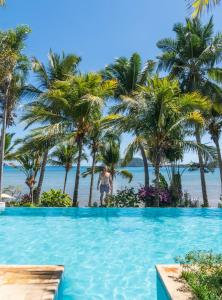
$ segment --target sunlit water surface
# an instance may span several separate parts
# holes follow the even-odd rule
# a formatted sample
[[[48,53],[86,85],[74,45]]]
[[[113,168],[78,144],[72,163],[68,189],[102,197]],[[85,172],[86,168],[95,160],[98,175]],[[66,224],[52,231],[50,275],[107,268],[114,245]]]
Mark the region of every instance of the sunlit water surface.
[[[222,210],[216,209],[89,209],[85,208],[45,209],[10,208],[0,212],[0,264],[62,264],[66,267],[61,292],[61,300],[124,300],[149,300],[156,299],[156,289],[155,264],[173,263],[175,256],[182,255],[191,250],[206,249],[218,252],[222,251]]]

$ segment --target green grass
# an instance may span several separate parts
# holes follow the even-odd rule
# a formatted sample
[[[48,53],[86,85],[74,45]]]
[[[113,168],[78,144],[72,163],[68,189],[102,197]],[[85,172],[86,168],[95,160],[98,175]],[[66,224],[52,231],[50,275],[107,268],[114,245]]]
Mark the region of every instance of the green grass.
[[[196,295],[197,299],[204,300],[222,300],[222,254],[213,254],[212,252],[198,251],[196,252],[190,252],[183,258],[179,257],[175,260],[183,265],[183,269],[182,276],[185,279],[195,295]]]

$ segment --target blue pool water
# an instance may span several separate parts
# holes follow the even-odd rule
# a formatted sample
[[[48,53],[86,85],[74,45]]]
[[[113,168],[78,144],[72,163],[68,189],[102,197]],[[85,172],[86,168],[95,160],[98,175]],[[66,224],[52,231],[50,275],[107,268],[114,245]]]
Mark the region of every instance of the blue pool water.
[[[174,256],[193,250],[204,249],[222,252],[222,209],[90,209],[86,208],[46,209],[10,208],[0,212],[0,264],[65,264],[65,271],[62,289],[62,300],[151,300],[156,299],[156,283],[155,264],[174,262]]]

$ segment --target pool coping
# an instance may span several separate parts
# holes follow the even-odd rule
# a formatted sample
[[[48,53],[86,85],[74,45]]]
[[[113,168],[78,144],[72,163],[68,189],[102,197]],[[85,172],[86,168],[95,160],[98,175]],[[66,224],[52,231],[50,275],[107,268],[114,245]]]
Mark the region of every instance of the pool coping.
[[[196,299],[190,288],[184,279],[181,278],[182,272],[182,266],[178,264],[173,264],[169,265],[155,265],[157,273],[166,292],[170,300],[191,300]]]
[[[0,265],[0,299],[15,299],[15,295],[17,300],[55,300],[58,295],[58,291],[64,270],[64,265]]]

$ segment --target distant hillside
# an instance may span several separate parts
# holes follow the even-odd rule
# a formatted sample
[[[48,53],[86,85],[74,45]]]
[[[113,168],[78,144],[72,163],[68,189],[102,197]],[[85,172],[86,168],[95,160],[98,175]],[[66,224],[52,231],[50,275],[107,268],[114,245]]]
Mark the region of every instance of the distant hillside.
[[[143,167],[143,160],[140,158],[133,158],[131,162],[126,166],[128,167]]]

